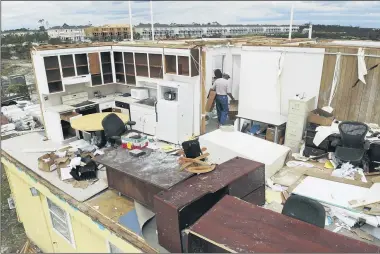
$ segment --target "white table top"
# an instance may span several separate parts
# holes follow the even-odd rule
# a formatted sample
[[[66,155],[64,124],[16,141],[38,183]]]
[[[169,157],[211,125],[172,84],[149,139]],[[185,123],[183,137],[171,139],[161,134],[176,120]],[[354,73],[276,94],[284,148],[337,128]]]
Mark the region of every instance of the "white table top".
[[[287,122],[287,117],[283,116],[279,113],[270,112],[268,111],[263,111],[253,110],[248,113],[250,114],[238,114],[237,117],[240,118],[251,120],[255,121],[269,124],[277,126],[279,126]]]
[[[2,141],[2,149],[11,156],[52,184],[53,185],[72,197],[78,201],[82,202],[88,199],[102,191],[108,187],[106,172],[99,170],[98,175],[99,180],[93,184],[88,186],[86,189],[76,188],[71,184],[60,180],[56,170],[49,172],[42,171],[38,169],[38,158],[47,153],[43,151],[51,148],[53,151],[64,146],[48,140],[43,142],[43,132],[40,133],[36,132],[23,135]],[[33,149],[37,152],[27,152],[23,150]],[[43,152],[38,152],[39,148]]]

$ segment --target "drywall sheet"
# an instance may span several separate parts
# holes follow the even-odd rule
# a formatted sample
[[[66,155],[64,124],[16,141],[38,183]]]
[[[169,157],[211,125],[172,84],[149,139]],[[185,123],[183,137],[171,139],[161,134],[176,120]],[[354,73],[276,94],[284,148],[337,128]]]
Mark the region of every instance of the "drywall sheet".
[[[368,192],[368,188],[361,187],[342,183],[327,180],[308,176],[294,189],[292,193],[307,197],[324,203],[336,206],[347,209],[352,209],[349,201],[359,199],[364,196]]]
[[[287,116],[289,99],[294,98],[296,94],[303,94],[308,97],[314,97],[318,98],[323,65],[324,53],[325,49],[315,48],[253,47],[243,47],[241,54],[241,73],[239,95],[239,114],[243,115],[252,110],[262,110],[274,112]],[[280,72],[280,58],[282,54],[283,60],[282,69]],[[317,106],[317,100],[314,105]]]

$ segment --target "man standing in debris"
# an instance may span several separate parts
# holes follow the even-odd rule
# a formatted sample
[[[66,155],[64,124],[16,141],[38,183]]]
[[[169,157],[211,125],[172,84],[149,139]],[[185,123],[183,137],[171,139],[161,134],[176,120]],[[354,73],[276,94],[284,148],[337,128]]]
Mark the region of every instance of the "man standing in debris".
[[[223,75],[220,69],[216,69],[214,72],[215,80],[213,85],[211,89],[216,91],[216,106],[218,118],[219,126],[225,124],[227,120],[228,116],[229,109],[228,106],[228,99],[227,95],[232,99],[230,100],[234,100],[234,98],[231,93],[231,86],[229,81],[225,78],[223,78]]]

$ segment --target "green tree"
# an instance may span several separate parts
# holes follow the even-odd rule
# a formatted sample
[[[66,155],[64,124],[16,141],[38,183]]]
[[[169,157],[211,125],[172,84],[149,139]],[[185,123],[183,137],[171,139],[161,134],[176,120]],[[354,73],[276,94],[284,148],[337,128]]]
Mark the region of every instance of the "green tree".
[[[64,44],[60,38],[50,38],[48,42],[50,44],[55,45]]]
[[[13,83],[15,84],[10,84],[7,89],[7,93],[10,94],[15,94],[19,95],[28,96],[29,94],[28,86],[25,84]]]
[[[135,40],[139,40],[141,37],[140,33],[134,32],[134,34],[133,35]]]

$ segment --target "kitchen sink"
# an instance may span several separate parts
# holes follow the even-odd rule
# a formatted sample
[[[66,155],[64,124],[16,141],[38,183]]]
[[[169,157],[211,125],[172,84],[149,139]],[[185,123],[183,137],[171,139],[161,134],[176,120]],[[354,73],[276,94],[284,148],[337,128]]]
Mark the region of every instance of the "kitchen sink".
[[[135,103],[137,103],[146,105],[151,106],[153,106],[151,107],[155,106],[156,100],[157,102],[156,98],[149,98],[141,100],[140,100]]]

